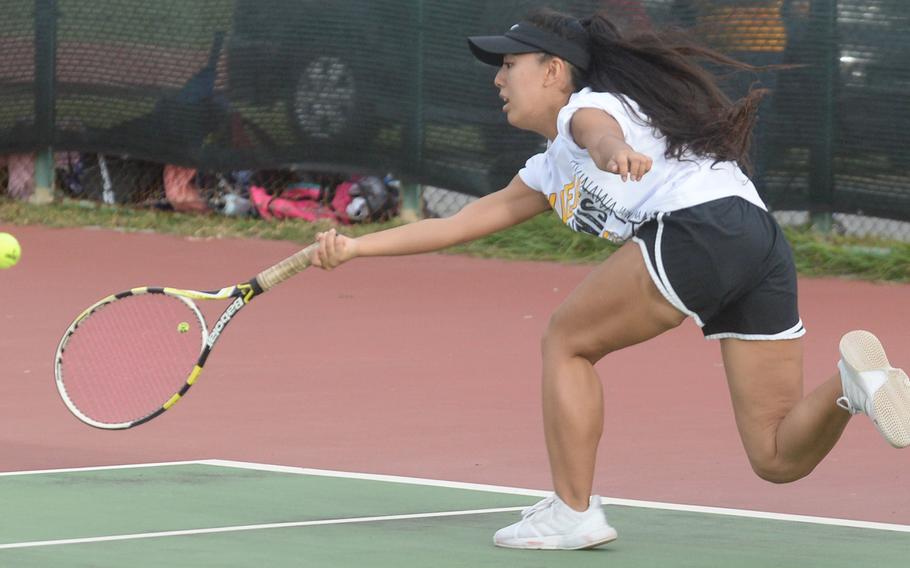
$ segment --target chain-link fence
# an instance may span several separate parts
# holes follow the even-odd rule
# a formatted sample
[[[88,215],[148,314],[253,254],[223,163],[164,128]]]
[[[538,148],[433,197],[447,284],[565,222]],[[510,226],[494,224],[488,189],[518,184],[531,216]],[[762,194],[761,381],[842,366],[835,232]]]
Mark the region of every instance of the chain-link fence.
[[[276,218],[292,217],[295,212],[286,206],[286,199],[307,202],[297,214],[308,220],[326,219],[348,223],[384,219],[401,211],[401,183],[390,175],[382,179],[386,193],[370,202],[365,197],[351,205],[355,197],[348,194],[338,197],[337,187],[346,191],[364,176],[294,169],[228,172],[203,172],[119,156],[67,152],[55,154],[55,193],[65,198],[153,209],[219,213],[230,216]],[[825,218],[825,229],[839,235],[870,237],[910,242],[910,222],[860,214],[834,213]],[[0,157],[0,194],[25,200],[34,192],[34,155],[21,154]],[[424,217],[449,217],[479,197],[434,186],[422,186],[419,190],[419,214]],[[801,226],[818,223],[809,211],[777,210],[773,213],[783,226]],[[343,208],[345,214],[336,213]]]
[[[830,224],[830,229],[834,234],[858,237],[867,237],[906,242],[910,242],[910,222],[896,220],[858,214],[849,214],[833,213],[826,222]],[[436,187],[426,186],[423,190],[423,214],[428,217],[447,217],[456,213],[466,205],[477,198],[472,196]],[[804,226],[814,223],[809,211],[798,211],[782,210],[773,212],[778,221],[785,226]]]
[[[385,221],[399,214],[401,201],[401,182],[390,174],[381,176],[329,173],[295,168],[271,170],[238,170],[227,172],[216,172],[116,156],[62,152],[54,156],[55,182],[54,193],[59,197],[95,205],[104,204],[178,212],[218,214],[234,217],[252,217],[270,220],[295,218],[310,221],[326,220],[334,223],[347,224]],[[24,200],[29,199],[35,192],[35,156],[28,154],[0,157],[0,193]]]

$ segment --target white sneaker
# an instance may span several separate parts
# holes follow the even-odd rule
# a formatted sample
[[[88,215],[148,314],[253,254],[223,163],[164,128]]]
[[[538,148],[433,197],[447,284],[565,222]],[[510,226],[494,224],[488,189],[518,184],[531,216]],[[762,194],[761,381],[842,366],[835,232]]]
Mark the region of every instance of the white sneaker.
[[[892,367],[878,339],[868,331],[857,330],[845,334],[840,342],[841,359],[838,364],[842,380],[843,395],[836,403],[852,414],[863,413],[871,418],[880,432],[891,445],[898,448],[910,446],[910,379],[904,371]]]
[[[592,548],[612,541],[617,538],[617,531],[607,523],[599,496],[591,496],[587,511],[577,512],[564,503],[557,495],[553,494],[536,504],[522,511],[522,520],[497,531],[494,536],[494,544],[501,547],[529,549],[559,549],[570,550]]]

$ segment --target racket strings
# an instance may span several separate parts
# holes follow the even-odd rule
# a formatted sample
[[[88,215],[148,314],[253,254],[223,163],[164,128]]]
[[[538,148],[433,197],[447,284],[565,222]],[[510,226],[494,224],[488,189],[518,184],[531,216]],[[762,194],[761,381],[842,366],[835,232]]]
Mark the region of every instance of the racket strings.
[[[103,306],[82,321],[68,341],[61,359],[62,383],[72,404],[87,417],[100,423],[115,424],[136,421],[155,412],[183,387],[198,358],[201,349],[204,325],[197,311],[178,298],[160,294],[142,294],[124,297]]]

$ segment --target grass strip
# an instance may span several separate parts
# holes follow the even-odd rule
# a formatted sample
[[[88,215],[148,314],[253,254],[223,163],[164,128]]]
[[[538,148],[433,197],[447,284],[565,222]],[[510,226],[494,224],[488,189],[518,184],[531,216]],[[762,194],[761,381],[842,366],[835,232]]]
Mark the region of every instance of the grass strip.
[[[0,222],[21,225],[42,225],[52,227],[96,227],[128,231],[145,231],[201,238],[254,238],[289,241],[304,244],[312,242],[316,232],[332,227],[328,222],[311,223],[297,220],[268,221],[256,218],[233,218],[215,214],[199,215],[123,206],[109,206],[93,202],[60,200],[51,205],[37,206],[0,197]],[[835,276],[877,281],[910,282],[910,243],[865,237],[851,237],[820,233],[809,227],[788,227],[784,229],[793,248],[798,270],[804,276]],[[566,229],[554,215],[544,214],[518,226],[444,251],[449,253],[499,259],[549,261],[572,263],[595,263],[603,260],[617,248],[614,244]],[[345,226],[338,229],[345,235],[357,236],[404,224],[398,219],[386,223]]]

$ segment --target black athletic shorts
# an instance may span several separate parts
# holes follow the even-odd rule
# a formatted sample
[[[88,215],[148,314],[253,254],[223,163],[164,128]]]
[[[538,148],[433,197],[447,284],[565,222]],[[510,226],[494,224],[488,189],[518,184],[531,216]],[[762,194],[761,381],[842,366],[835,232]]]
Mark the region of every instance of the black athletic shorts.
[[[633,239],[641,248],[651,277],[659,290],[673,306],[695,319],[706,337],[711,339],[732,338],[756,340],[794,339],[806,333],[798,313],[796,272],[791,249],[776,220],[765,210],[739,197],[727,197],[688,208],[661,214],[640,226]]]

